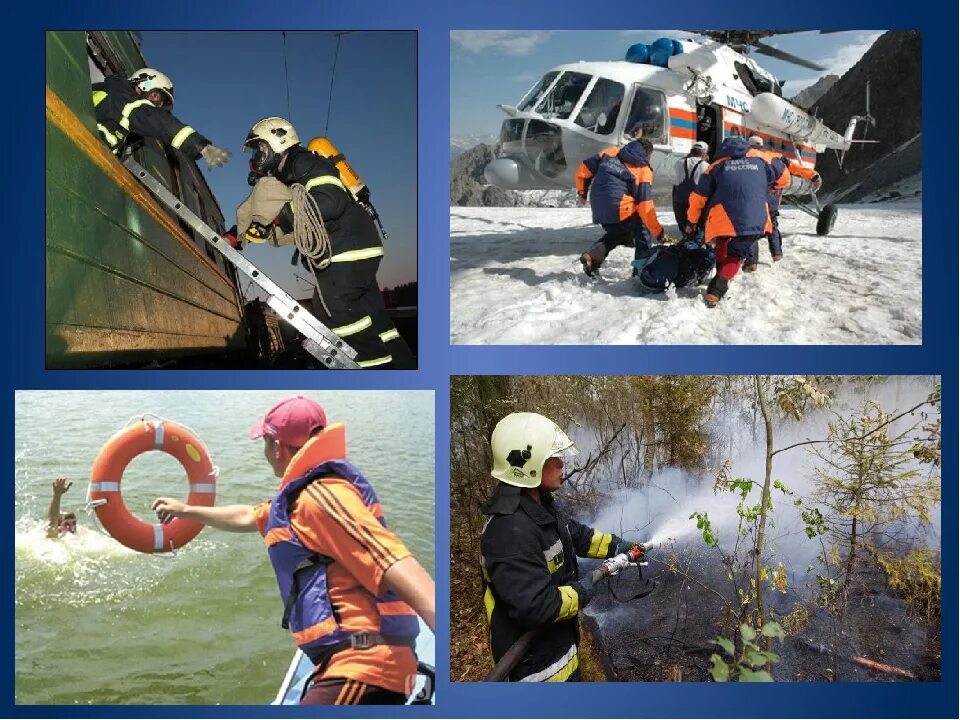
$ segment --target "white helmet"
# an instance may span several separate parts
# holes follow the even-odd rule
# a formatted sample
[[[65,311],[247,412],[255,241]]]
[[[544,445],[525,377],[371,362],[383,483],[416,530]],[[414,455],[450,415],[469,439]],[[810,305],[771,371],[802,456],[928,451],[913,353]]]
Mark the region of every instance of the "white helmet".
[[[764,144],[763,138],[757,135],[753,135],[749,137],[749,144],[751,147],[762,148]]]
[[[250,144],[260,140],[266,141],[274,153],[280,154],[294,145],[300,142],[297,132],[288,120],[278,117],[269,117],[259,121],[252,126],[244,143],[245,148],[255,149],[255,145]]]
[[[133,73],[128,79],[145,94],[152,90],[157,90],[166,96],[167,102],[165,104],[172,106],[174,101],[174,87],[172,82],[168,76],[152,68],[141,68]]]
[[[708,151],[709,147],[707,143],[703,141],[698,141],[693,144],[691,148],[700,150],[704,152]]]
[[[537,413],[521,412],[508,415],[498,422],[491,436],[491,448],[493,456],[493,468],[490,474],[498,480],[510,485],[527,488],[538,487],[541,482],[543,465],[549,457],[575,456],[579,453],[571,440],[556,423]]]

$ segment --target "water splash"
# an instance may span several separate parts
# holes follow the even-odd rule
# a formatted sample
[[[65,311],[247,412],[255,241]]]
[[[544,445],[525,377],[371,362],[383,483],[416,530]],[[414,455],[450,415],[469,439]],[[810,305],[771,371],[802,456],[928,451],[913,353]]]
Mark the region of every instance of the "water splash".
[[[136,556],[136,552],[127,548],[112,538],[94,529],[79,526],[76,534],[66,534],[57,538],[48,538],[46,534],[46,524],[38,521],[18,524],[15,536],[15,548],[18,561],[33,562],[41,564],[60,566],[73,563],[81,563],[85,560],[119,558]]]

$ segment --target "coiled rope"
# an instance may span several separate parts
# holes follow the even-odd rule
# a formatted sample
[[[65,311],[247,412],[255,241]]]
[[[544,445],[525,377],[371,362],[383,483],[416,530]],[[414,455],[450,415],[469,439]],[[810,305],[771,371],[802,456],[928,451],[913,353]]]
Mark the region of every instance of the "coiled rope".
[[[298,252],[305,258],[310,269],[315,272],[324,269],[330,264],[332,252],[329,237],[325,228],[322,217],[316,202],[303,185],[294,183],[290,188],[293,194],[293,202],[298,211],[294,213],[294,241]],[[332,315],[326,304],[318,285],[317,292],[321,303],[328,317]]]

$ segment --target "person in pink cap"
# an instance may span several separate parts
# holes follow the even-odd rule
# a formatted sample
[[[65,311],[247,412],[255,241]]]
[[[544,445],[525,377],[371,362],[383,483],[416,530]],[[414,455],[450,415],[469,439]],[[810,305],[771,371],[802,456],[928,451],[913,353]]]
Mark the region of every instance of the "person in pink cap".
[[[295,642],[314,663],[316,671],[306,685],[301,704],[403,704],[413,687],[418,664],[414,649],[419,627],[418,614],[433,631],[435,618],[435,582],[387,525],[374,489],[356,466],[346,459],[345,425],[329,422],[322,405],[298,394],[276,403],[250,431],[250,439],[263,439],[265,459],[282,482],[273,499],[255,506],[237,505],[214,507],[191,506],[169,498],[157,498],[152,505],[162,523],[181,516],[231,532],[261,532],[276,575],[283,606],[281,625],[292,632]]]

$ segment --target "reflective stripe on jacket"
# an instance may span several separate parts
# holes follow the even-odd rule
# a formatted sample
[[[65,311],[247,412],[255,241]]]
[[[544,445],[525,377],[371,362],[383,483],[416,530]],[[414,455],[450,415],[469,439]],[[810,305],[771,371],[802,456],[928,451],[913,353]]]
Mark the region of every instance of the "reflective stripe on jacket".
[[[103,81],[92,86],[92,98],[98,131],[115,152],[129,134],[158,140],[167,146],[182,151],[192,159],[198,159],[201,150],[211,142],[191,127],[181,122],[166,109],[157,107],[144,97],[137,94],[127,79],[120,76],[108,76]]]
[[[485,606],[491,653],[494,661],[498,661],[518,638],[528,630],[542,628],[527,652],[508,677],[513,681],[565,681],[578,669],[579,619],[579,597],[571,584],[579,578],[577,556],[604,558],[614,556],[619,540],[616,536],[596,531],[560,514],[547,494],[539,504],[519,490],[501,483],[482,510],[488,517],[481,536],[481,564]]]
[[[275,175],[285,185],[302,184],[316,204],[331,242],[332,263],[355,262],[383,257],[384,250],[380,236],[371,217],[354,199],[341,180],[337,168],[325,158],[296,144],[287,151]],[[293,231],[293,215],[298,209],[287,206],[279,217],[281,227],[287,232]]]

